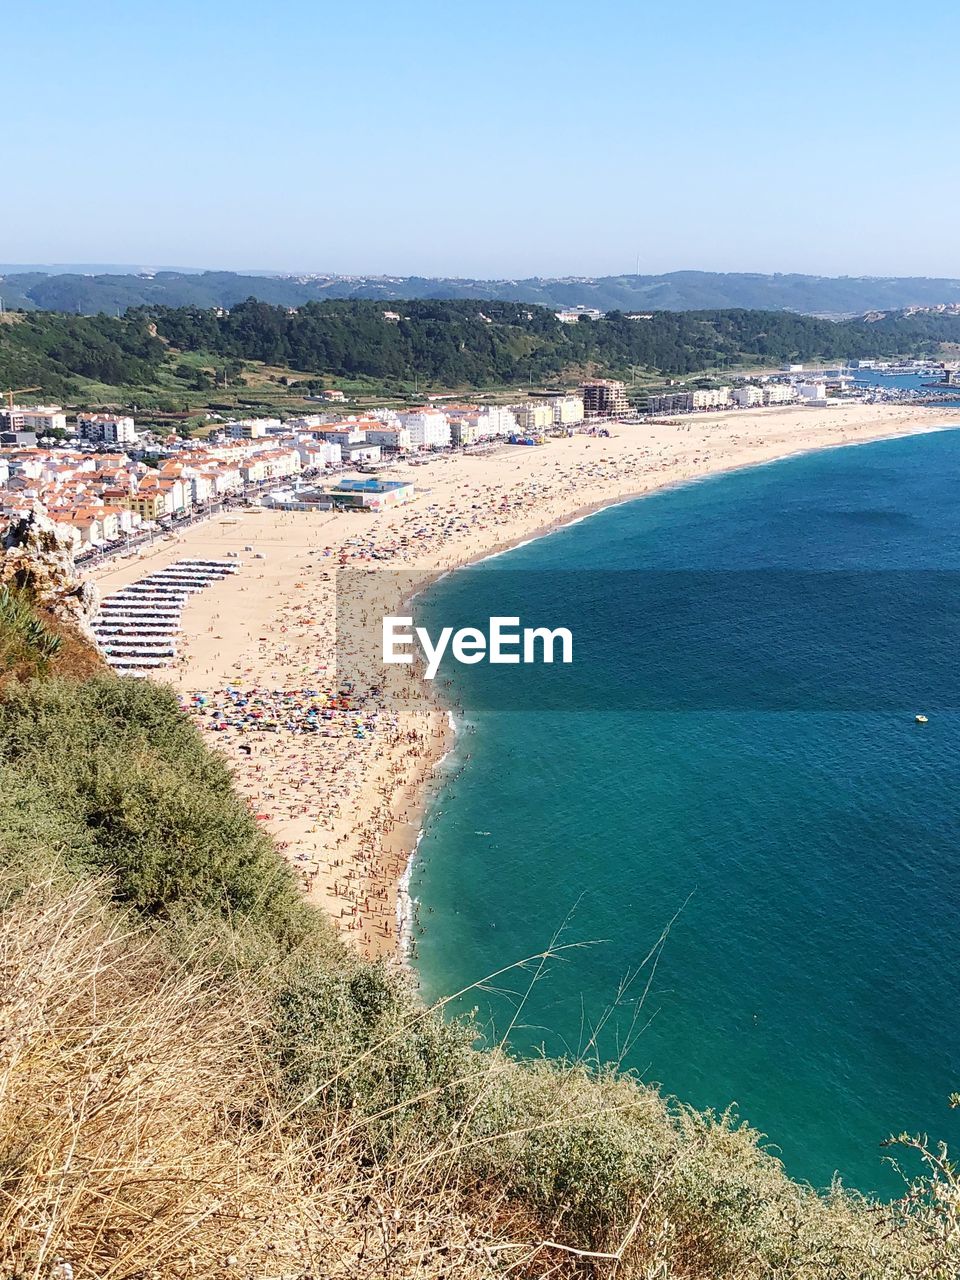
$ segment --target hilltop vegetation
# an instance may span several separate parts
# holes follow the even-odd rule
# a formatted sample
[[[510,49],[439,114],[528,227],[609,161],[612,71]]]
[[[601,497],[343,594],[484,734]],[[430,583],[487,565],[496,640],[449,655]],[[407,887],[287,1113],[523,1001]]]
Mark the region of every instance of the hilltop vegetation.
[[[546,308],[504,302],[410,301],[396,304],[399,320],[387,317],[381,304],[367,301],[310,303],[295,311],[248,298],[225,313],[194,307],[133,309],[123,318],[33,312],[9,317],[0,327],[0,386],[40,386],[44,394],[70,400],[115,387],[115,399],[144,401],[161,395],[213,406],[221,378],[242,381],[249,361],[286,371],[301,391],[319,388],[329,379],[363,382],[371,391],[401,393],[418,382],[421,389],[541,386],[598,374],[650,377],[683,376],[711,369],[881,356],[935,354],[941,343],[960,342],[960,317],[926,313],[834,322],[782,312],[745,311],[655,312],[636,320],[616,311],[600,320],[563,324]]]
[[[115,270],[87,273],[9,268],[0,281],[0,296],[7,306],[97,314],[147,305],[214,307],[232,307],[249,296],[286,308],[329,299],[370,299],[386,302],[404,299],[441,299],[519,302],[553,308],[582,305],[604,310],[693,310],[735,308],[791,311],[836,316],[960,301],[960,281],[955,279],[852,277],[835,278],[797,274],[724,273],[683,270],[662,275],[622,275],[593,278],[490,280],[447,278],[244,275],[231,272],[160,271],[150,275]]]
[[[55,645],[34,673],[5,686],[0,700],[0,1270],[5,1276],[96,1277],[285,1276],[295,1280],[491,1280],[495,1277],[696,1280],[952,1280],[960,1266],[960,1189],[948,1163],[898,1205],[875,1205],[836,1187],[821,1196],[790,1181],[757,1135],[731,1115],[699,1114],[600,1064],[516,1061],[500,1047],[480,1048],[476,1026],[421,1007],[401,975],[362,961],[335,941],[326,920],[299,899],[289,871],[233,790],[229,771],[163,689],[100,671],[85,680],[68,679]],[[546,957],[534,957],[520,982],[534,980]]]
[[[67,398],[78,390],[80,378],[112,385],[143,386],[154,380],[165,354],[164,343],[152,336],[146,324],[97,315],[87,316],[36,313],[22,316],[7,316],[7,323],[0,324],[0,388],[39,386],[46,395]]]
[[[222,357],[248,358],[346,377],[361,375],[387,380],[409,379],[416,373],[436,386],[540,383],[591,370],[621,375],[635,366],[665,375],[682,375],[723,364],[821,360],[935,350],[938,341],[960,339],[960,317],[929,316],[835,323],[775,311],[659,312],[638,320],[617,312],[595,321],[561,324],[550,310],[521,304],[423,301],[398,304],[399,321],[385,320],[382,306],[367,302],[311,303],[294,312],[250,299],[224,314],[188,308],[172,310],[156,308],[131,313],[131,322],[151,321],[159,334],[181,350],[208,350]]]

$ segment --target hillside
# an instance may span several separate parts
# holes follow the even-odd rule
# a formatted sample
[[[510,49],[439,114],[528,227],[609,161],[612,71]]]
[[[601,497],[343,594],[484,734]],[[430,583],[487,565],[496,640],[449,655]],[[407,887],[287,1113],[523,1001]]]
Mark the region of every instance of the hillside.
[[[421,300],[398,303],[386,315],[384,305],[370,301],[311,302],[296,310],[247,299],[226,312],[200,307],[131,309],[123,318],[43,312],[11,313],[0,326],[0,387],[37,386],[49,397],[93,403],[107,399],[143,405],[166,399],[171,407],[215,405],[225,380],[244,383],[246,361],[274,370],[274,383],[298,381],[300,394],[337,379],[381,394],[402,395],[461,388],[531,388],[605,373],[628,378],[633,383],[720,369],[728,374],[739,367],[777,366],[786,361],[814,362],[877,356],[936,354],[942,343],[960,342],[960,316],[942,313],[879,313],[874,317],[836,322],[784,312],[735,310],[644,313],[638,320],[616,311],[597,321],[561,324],[549,309],[524,304]]]
[[[37,602],[23,596],[0,626],[17,630],[16,673],[0,673],[0,1045],[0,1273],[80,1280],[239,1276],[337,1280],[523,1280],[615,1277],[619,1280],[899,1280],[954,1277],[960,1264],[960,1188],[951,1167],[929,1154],[935,1175],[894,1206],[871,1203],[835,1187],[822,1195],[790,1181],[760,1136],[730,1114],[700,1114],[601,1063],[515,1060],[501,1045],[484,1046],[477,1027],[421,1007],[402,973],[362,961],[335,940],[325,919],[299,899],[291,873],[234,790],[228,768],[160,685],[109,675],[97,666],[78,678],[29,617]],[[536,981],[549,955],[520,966],[521,982]]]
[[[0,298],[8,308],[39,309],[114,315],[131,307],[158,305],[166,306],[231,307],[249,296],[283,307],[330,299],[371,299],[379,301],[429,299],[485,300],[537,304],[553,309],[578,304],[608,310],[695,310],[736,308],[791,311],[815,315],[850,316],[872,311],[960,302],[960,280],[945,278],[826,277],[797,274],[726,273],[679,271],[661,275],[624,275],[593,278],[490,280],[404,276],[375,276],[243,274],[223,271],[160,271],[145,273],[122,269],[100,270],[89,266],[71,272],[53,268],[3,266],[0,281]]]

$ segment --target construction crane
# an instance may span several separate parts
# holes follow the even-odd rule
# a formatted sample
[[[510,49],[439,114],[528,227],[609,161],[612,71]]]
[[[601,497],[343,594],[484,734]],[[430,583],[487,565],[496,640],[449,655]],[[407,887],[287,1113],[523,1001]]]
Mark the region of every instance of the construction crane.
[[[4,393],[7,398],[7,405],[8,409],[12,410],[14,406],[14,395],[43,390],[38,386],[13,389],[7,389]]]

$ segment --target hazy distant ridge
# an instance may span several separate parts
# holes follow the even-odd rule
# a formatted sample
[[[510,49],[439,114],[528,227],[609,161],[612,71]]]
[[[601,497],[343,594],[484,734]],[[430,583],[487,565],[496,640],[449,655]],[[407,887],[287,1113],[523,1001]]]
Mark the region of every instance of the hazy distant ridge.
[[[583,278],[492,280],[390,276],[291,275],[178,270],[162,270],[148,275],[119,269],[94,273],[38,268],[0,267],[0,298],[8,308],[117,313],[130,307],[151,304],[172,306],[229,307],[250,296],[278,305],[295,307],[316,299],[468,299],[525,302],[556,308],[581,304],[607,310],[785,309],[808,314],[855,315],[868,311],[960,302],[960,280],[945,278],[824,277],[795,274],[717,273],[682,270],[664,275],[632,275]]]

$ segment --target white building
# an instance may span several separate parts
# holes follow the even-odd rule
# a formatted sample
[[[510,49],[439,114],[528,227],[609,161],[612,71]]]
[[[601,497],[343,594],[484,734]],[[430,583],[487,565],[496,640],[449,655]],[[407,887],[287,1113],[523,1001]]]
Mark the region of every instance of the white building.
[[[477,417],[477,425],[480,436],[494,438],[507,436],[517,431],[518,427],[516,415],[512,409],[501,406],[489,406],[481,411]]]
[[[321,428],[318,433],[324,440],[344,447],[350,445],[362,443],[365,438],[364,431],[358,426],[351,422],[333,425],[327,428]]]
[[[555,425],[563,427],[574,426],[584,421],[584,404],[582,396],[571,395],[558,398],[553,403],[553,416]]]
[[[284,424],[285,427],[292,430],[314,430],[328,421],[327,415],[317,413],[298,416],[287,419]]]
[[[267,423],[259,420],[246,420],[227,423],[225,429],[228,436],[234,439],[252,440],[263,438],[267,435]]]
[[[398,413],[394,410],[386,407],[373,409],[368,416],[386,426],[396,427],[400,425],[400,419]]]
[[[556,313],[557,319],[562,323],[568,324],[577,323],[582,318],[590,319],[595,321],[601,319],[603,314],[599,309],[588,307],[584,305],[580,305],[563,309]]]
[[[798,395],[802,400],[811,401],[822,401],[826,399],[826,384],[823,382],[804,382],[798,384],[796,389]]]
[[[694,410],[705,410],[727,408],[731,402],[731,392],[729,386],[710,389],[697,389],[692,392],[692,406]]]
[[[307,439],[299,441],[296,447],[301,459],[302,469],[307,470],[317,470],[327,466],[340,466],[342,451],[340,445],[329,441],[312,439]]]
[[[258,450],[251,454],[250,461],[255,461],[261,464],[263,479],[284,479],[299,475],[302,469],[301,455],[296,448],[269,448]]]
[[[748,384],[736,389],[732,392],[732,399],[739,408],[749,408],[762,405],[764,401],[763,389],[753,384]]]
[[[191,468],[184,468],[183,475],[184,482],[190,482],[192,501],[194,505],[203,504],[211,500],[216,496],[214,480],[210,474]]]
[[[482,409],[474,408],[459,411],[450,415],[454,442],[462,446],[475,444],[479,441],[503,438],[518,431],[517,417],[513,410],[502,406],[489,406]]]
[[[129,416],[121,416],[106,414],[78,414],[77,421],[78,436],[89,441],[115,445],[134,444],[138,441],[134,419]]]
[[[421,448],[448,447],[451,442],[451,429],[446,415],[436,410],[420,410],[399,414],[400,424],[408,430],[412,447]]]
[[[225,465],[207,458],[204,473],[212,486],[213,497],[220,498],[228,494],[241,491],[243,486],[243,479],[238,465]]]
[[[518,427],[521,431],[531,434],[538,435],[552,428],[554,420],[554,409],[552,404],[541,402],[535,402],[521,405],[515,410]]]
[[[792,403],[796,398],[797,393],[793,385],[782,383],[773,383],[763,387],[763,401],[765,405],[774,405]]]
[[[368,443],[379,445],[385,450],[392,452],[408,452],[412,447],[412,440],[410,430],[405,426],[399,424],[395,426],[383,424],[375,427],[367,426],[363,432]]]
[[[362,441],[342,447],[342,460],[345,467],[357,466],[358,464],[375,463],[382,461],[382,447],[363,440]]]
[[[453,417],[451,423],[452,443],[457,446],[462,447],[476,444],[480,438],[480,432],[477,424],[478,414],[466,414]]]
[[[6,456],[9,478],[19,477],[25,479],[36,480],[42,477],[46,468],[47,462],[45,455],[27,452],[22,453],[14,452]]]
[[[54,430],[66,431],[66,415],[59,405],[25,407],[21,406],[8,407],[0,410],[0,429],[17,431],[22,430],[35,432],[40,437]]]

